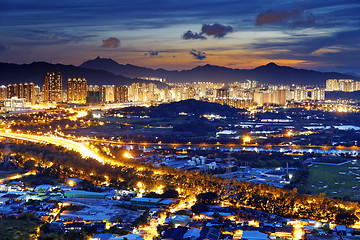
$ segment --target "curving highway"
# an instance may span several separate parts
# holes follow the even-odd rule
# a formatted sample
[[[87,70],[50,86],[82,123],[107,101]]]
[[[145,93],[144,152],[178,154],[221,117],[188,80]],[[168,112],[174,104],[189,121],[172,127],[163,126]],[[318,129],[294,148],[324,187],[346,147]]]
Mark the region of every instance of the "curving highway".
[[[4,137],[9,138],[16,139],[38,143],[46,143],[53,144],[53,145],[65,147],[67,149],[75,151],[79,153],[85,158],[92,158],[104,164],[104,163],[108,161],[102,157],[83,143],[76,142],[71,140],[54,136],[43,136],[27,134],[12,133],[4,132],[0,132],[0,137]]]

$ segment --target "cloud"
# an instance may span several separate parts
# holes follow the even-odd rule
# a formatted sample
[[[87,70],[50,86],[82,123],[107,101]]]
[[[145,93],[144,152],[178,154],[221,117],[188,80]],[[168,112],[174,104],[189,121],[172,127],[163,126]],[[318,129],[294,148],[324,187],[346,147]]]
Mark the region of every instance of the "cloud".
[[[5,45],[0,44],[0,52],[4,52],[4,51],[8,50],[8,47],[4,46]]]
[[[278,23],[287,22],[295,26],[304,26],[313,25],[315,22],[315,18],[313,14],[309,13],[305,13],[304,10],[300,9],[294,9],[290,11],[278,10],[280,11],[269,9],[267,12],[258,14],[257,18],[256,19],[256,25],[273,24]]]
[[[327,54],[340,53],[345,50],[349,50],[345,48],[340,46],[327,46],[329,47],[324,47],[320,48],[315,51],[311,53],[311,55],[318,56],[323,56]]]
[[[159,52],[157,51],[148,51],[148,52],[144,54],[147,55],[148,55],[152,57],[154,56],[158,56],[159,54]]]
[[[206,57],[206,53],[204,52],[198,51],[194,49],[193,49],[189,52],[193,57],[195,59],[200,60],[204,60]]]
[[[222,38],[229,33],[233,31],[233,29],[231,26],[227,26],[216,23],[212,24],[214,25],[208,24],[203,24],[200,33],[193,32],[190,30],[186,32],[182,35],[182,38],[186,40],[195,39],[199,39],[203,40],[208,39],[203,35],[212,36],[215,38]]]
[[[212,24],[214,25],[207,24],[203,24],[201,31],[203,33],[209,36],[213,36],[216,38],[222,38],[229,33],[233,31],[233,29],[231,26],[227,26],[216,23]]]
[[[182,38],[186,40],[195,39],[203,39],[203,40],[207,38],[204,35],[203,37],[203,33],[199,33],[193,32],[189,30],[190,31],[185,32],[182,36]]]
[[[103,44],[100,46],[103,48],[116,48],[120,46],[120,40],[116,38],[112,37],[109,38],[105,40],[103,40]]]

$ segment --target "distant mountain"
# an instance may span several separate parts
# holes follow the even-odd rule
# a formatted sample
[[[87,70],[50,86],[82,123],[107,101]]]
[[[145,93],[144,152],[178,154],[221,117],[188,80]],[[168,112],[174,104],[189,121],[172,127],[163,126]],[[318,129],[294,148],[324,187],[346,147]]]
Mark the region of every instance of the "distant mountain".
[[[86,68],[77,67],[72,65],[52,64],[44,62],[36,62],[29,64],[21,64],[21,65],[9,63],[0,63],[0,84],[6,85],[10,83],[19,83],[32,82],[36,85],[42,86],[45,81],[45,75],[49,72],[58,72],[62,73],[63,79],[63,84],[64,90],[66,87],[66,83],[68,78],[86,78],[89,85],[114,85],[118,86],[123,85],[129,85],[135,82],[149,82],[149,81],[138,79],[132,79],[120,75],[116,75],[112,73],[102,70],[98,70]],[[158,82],[152,82],[163,88],[165,84]]]
[[[143,77],[141,76],[166,78],[168,82],[173,82],[177,83],[182,82],[195,82],[199,81],[222,82],[230,83],[237,81],[242,82],[248,79],[251,80],[256,80],[261,83],[274,84],[288,84],[311,85],[325,85],[325,81],[332,78],[341,79],[346,79],[351,78],[358,81],[360,79],[351,75],[344,74],[333,72],[320,72],[312,70],[298,69],[284,66],[280,66],[274,63],[270,63],[256,68],[247,70],[239,69],[234,69],[211,65],[199,66],[189,70],[177,71],[169,71],[162,69],[153,69],[127,64],[126,65],[120,64],[111,59],[97,57],[95,59],[87,61],[80,65],[80,67],[92,69],[105,70],[120,75],[128,77]]]

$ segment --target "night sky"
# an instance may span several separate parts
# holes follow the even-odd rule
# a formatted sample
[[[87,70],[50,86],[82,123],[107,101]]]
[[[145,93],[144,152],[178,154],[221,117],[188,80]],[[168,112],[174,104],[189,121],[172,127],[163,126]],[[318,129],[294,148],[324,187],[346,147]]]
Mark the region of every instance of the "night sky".
[[[105,1],[77,0],[46,0],[42,1],[30,0],[0,0],[0,62],[27,63],[38,61],[78,65],[85,61],[99,56],[113,59],[120,63],[127,63],[155,68],[176,69],[188,69],[199,65],[210,64],[242,69],[255,67],[272,61],[278,64],[302,68],[360,74],[360,0],[354,0],[218,0],[196,0],[190,1],[168,0],[109,0]]]

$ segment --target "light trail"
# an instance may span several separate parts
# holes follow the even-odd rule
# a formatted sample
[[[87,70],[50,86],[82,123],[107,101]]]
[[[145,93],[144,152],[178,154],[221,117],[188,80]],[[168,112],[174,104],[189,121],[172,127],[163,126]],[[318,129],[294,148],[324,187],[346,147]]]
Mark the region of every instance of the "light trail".
[[[0,137],[3,137],[16,139],[38,143],[42,142],[52,144],[57,146],[61,146],[69,150],[72,150],[81,154],[83,158],[92,158],[104,164],[104,163],[109,161],[109,160],[102,157],[87,146],[83,143],[75,142],[75,141],[63,138],[51,136],[41,136],[28,134],[10,133],[4,132],[0,132]]]
[[[0,183],[6,182],[6,181],[19,179],[23,177],[31,175],[35,175],[37,173],[33,171],[29,171],[31,172],[27,172],[22,174],[18,174],[8,177],[0,179]]]

